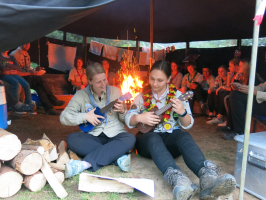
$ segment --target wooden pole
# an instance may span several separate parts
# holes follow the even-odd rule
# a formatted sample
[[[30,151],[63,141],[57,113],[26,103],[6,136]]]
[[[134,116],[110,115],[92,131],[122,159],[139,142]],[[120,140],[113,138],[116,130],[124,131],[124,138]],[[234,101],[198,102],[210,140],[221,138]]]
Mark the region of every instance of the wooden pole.
[[[40,42],[38,38],[38,53],[39,59],[39,63],[38,63],[40,67]]]
[[[252,112],[253,103],[254,89],[255,79],[256,67],[257,59],[258,41],[260,25],[256,25],[256,21],[254,21],[253,37],[253,41],[251,57],[251,65],[249,81],[248,100],[247,102],[246,117],[245,123],[244,140],[243,156],[242,163],[241,176],[239,200],[243,200],[244,194],[244,187],[245,181],[246,169],[248,153],[249,141]],[[260,0],[256,0],[256,7],[255,14],[258,9],[260,5],[261,1]]]
[[[153,29],[154,13],[154,0],[151,0],[150,15],[150,69],[151,69],[153,62]]]
[[[83,36],[83,40],[84,50],[84,64],[88,63],[87,62],[87,37]],[[85,64],[84,66],[86,66]]]

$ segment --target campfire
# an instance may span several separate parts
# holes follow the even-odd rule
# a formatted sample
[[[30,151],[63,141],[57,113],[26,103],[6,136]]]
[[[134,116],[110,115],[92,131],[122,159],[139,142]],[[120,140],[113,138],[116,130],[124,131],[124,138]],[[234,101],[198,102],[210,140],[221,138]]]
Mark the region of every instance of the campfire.
[[[131,104],[133,100],[141,91],[143,86],[143,82],[140,78],[138,72],[140,71],[139,66],[140,65],[136,62],[135,58],[133,58],[133,62],[128,62],[128,60],[126,56],[123,59],[123,63],[121,68],[118,72],[119,76],[119,80],[121,83],[121,90],[123,94],[129,92],[131,93],[133,97],[126,103]]]

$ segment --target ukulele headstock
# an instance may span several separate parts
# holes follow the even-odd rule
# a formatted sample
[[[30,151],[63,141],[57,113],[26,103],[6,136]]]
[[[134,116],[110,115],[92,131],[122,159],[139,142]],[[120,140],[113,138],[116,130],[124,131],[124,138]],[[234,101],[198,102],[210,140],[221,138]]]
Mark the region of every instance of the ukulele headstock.
[[[124,101],[128,100],[128,99],[132,98],[132,94],[129,92],[125,93],[127,94],[122,95],[119,99],[119,100]]]
[[[193,97],[194,95],[193,91],[187,91],[187,92],[179,96],[178,99],[182,101],[185,101]]]

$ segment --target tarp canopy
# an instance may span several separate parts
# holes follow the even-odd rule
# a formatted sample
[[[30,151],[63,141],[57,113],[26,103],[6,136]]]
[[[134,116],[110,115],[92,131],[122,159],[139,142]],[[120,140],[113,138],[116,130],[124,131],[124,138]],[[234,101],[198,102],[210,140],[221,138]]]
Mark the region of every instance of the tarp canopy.
[[[57,29],[86,36],[107,38],[114,39],[118,37],[120,39],[126,39],[127,30],[129,30],[129,39],[135,39],[135,34],[142,41],[149,41],[150,33],[150,0],[74,0],[27,0],[23,1],[17,0],[0,0],[0,51],[4,50],[11,49],[23,44],[37,39]],[[154,0],[154,42],[158,42],[167,43],[171,42],[192,41],[223,39],[231,39],[252,38],[253,28],[253,19],[255,11],[255,0],[224,0],[220,1],[214,0],[206,0],[202,2],[191,0],[182,1],[180,0]],[[266,36],[266,26],[261,26],[260,36]],[[137,32],[134,34],[134,27]]]

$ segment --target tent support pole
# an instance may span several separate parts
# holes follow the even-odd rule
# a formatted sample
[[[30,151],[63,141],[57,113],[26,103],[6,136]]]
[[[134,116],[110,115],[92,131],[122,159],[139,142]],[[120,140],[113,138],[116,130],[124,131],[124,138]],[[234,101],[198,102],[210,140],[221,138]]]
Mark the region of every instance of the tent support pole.
[[[185,56],[185,59],[187,57],[189,46],[189,42],[186,42]]]
[[[154,0],[151,0],[150,15],[150,69],[151,69],[153,62],[153,28],[154,12]]]
[[[246,173],[247,158],[248,154],[249,140],[250,132],[250,128],[252,113],[254,90],[255,76],[257,59],[258,43],[259,32],[260,26],[256,25],[256,21],[254,21],[253,37],[253,41],[251,57],[251,65],[249,83],[248,97],[246,113],[245,128],[244,144],[243,153],[242,165],[241,174],[240,189],[239,200],[243,200],[244,194],[245,177]],[[255,14],[258,9],[260,4],[260,0],[256,0],[256,7]]]
[[[38,63],[40,67],[40,39],[38,39],[38,57],[39,63]]]
[[[87,63],[87,37],[83,36],[83,40],[84,50],[84,63]]]

